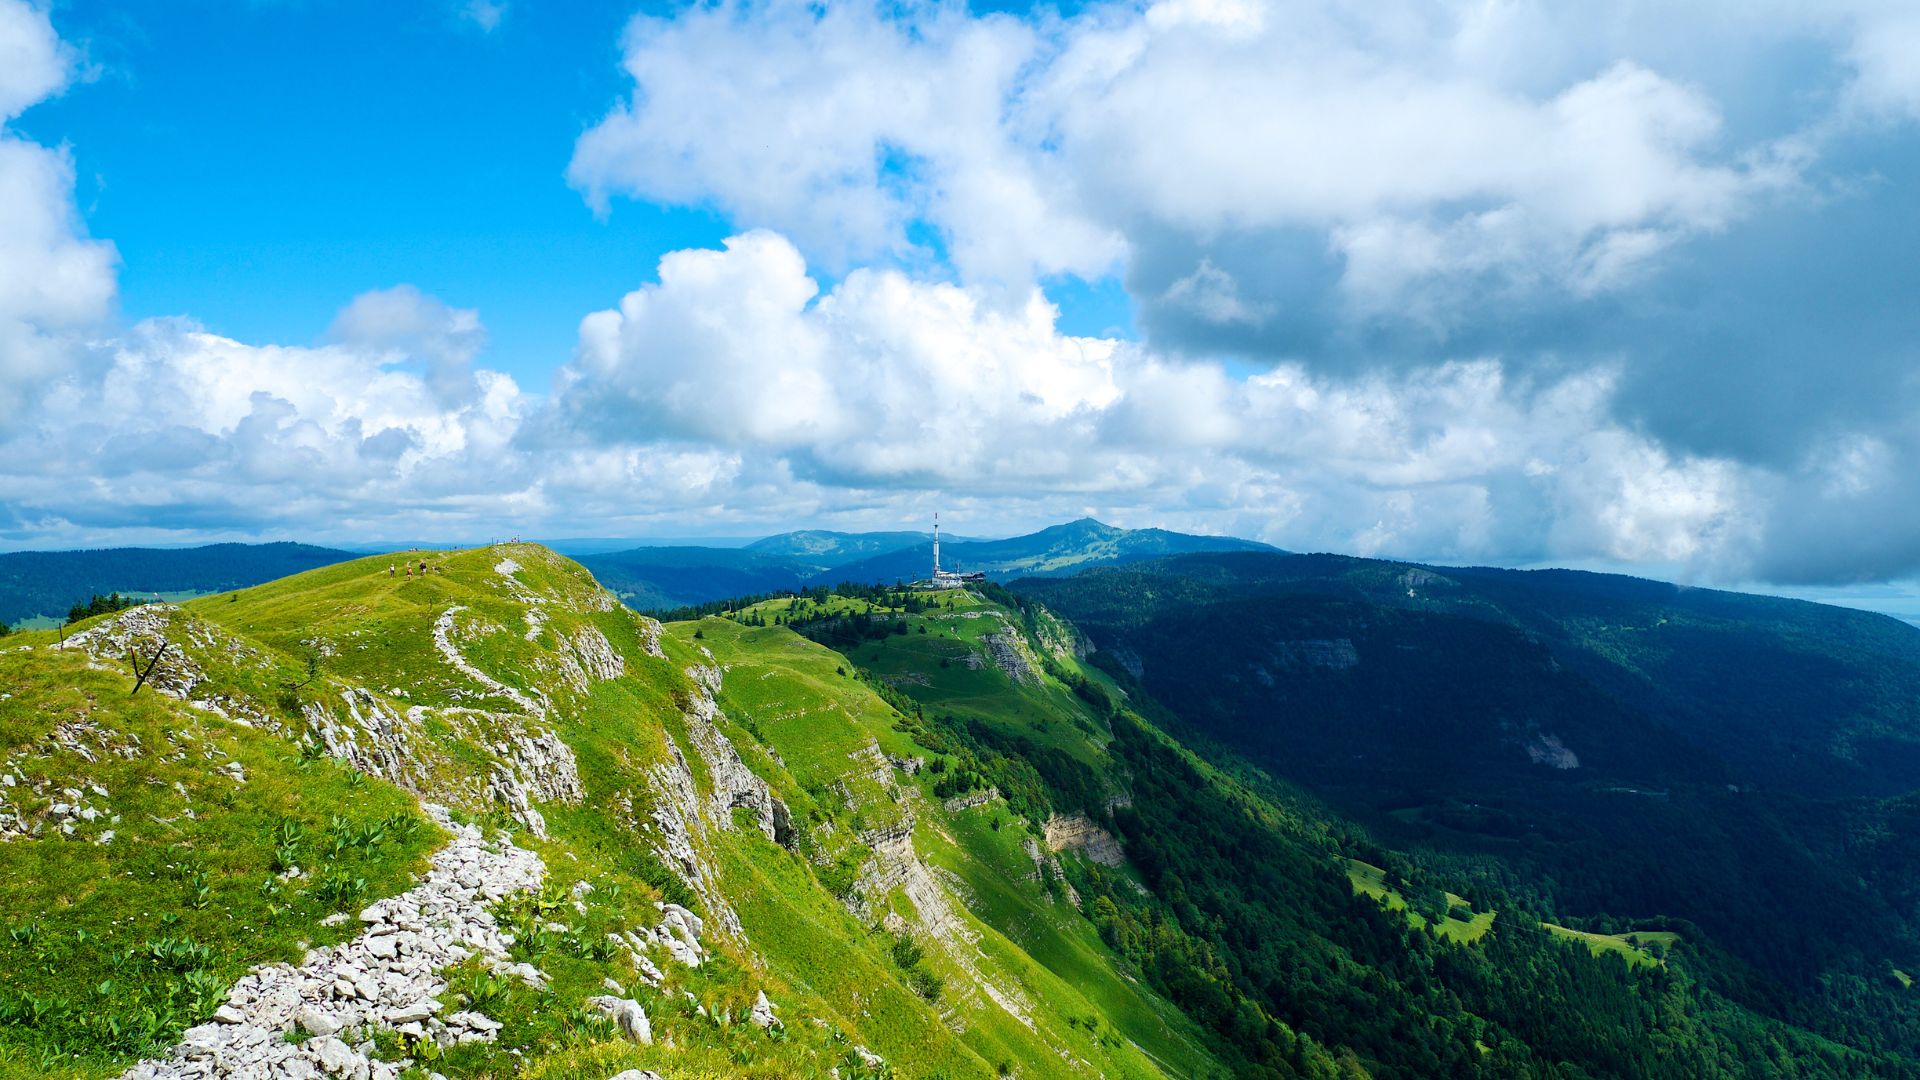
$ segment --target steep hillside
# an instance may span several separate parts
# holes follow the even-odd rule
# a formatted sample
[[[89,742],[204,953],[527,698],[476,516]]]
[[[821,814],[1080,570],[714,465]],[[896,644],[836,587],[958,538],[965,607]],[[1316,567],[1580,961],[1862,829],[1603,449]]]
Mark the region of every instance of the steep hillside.
[[[237,1075],[288,1074],[607,1077],[628,1067],[666,1076],[1199,1076],[1218,1072],[1190,1021],[1118,972],[1113,956],[1036,882],[1002,881],[967,841],[913,778],[927,753],[873,688],[838,673],[846,661],[784,630],[752,638],[723,623],[663,628],[622,608],[575,565],[531,544],[425,556],[427,572],[390,576],[384,555],[181,606],[153,605],[95,620],[63,637],[41,631],[7,638],[0,897],[11,923],[0,956],[0,1076],[104,1075],[187,1076],[218,1060]],[[1060,957],[1031,956],[993,921],[1012,909],[1061,922]],[[965,883],[964,868],[1001,890],[987,898]]]
[[[0,554],[0,622],[17,623],[37,617],[58,618],[93,594],[200,594],[249,586],[355,557],[347,552],[293,543],[221,544],[179,549],[130,548]]]

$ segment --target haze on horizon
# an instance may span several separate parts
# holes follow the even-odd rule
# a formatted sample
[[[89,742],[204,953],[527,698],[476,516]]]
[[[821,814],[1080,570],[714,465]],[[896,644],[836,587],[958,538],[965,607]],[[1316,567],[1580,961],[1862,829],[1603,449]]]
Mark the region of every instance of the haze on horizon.
[[[751,0],[695,7],[431,0],[412,5],[0,3],[0,549],[284,538],[756,535],[792,528],[915,529],[938,508],[965,535],[1006,535],[1076,518],[1258,538],[1282,547],[1457,563],[1556,564],[1827,595],[1908,597],[1920,565],[1920,313],[1910,256],[1920,232],[1920,15],[1895,2],[1649,5],[1393,2],[1357,14],[1327,1],[1184,0],[1011,9]]]

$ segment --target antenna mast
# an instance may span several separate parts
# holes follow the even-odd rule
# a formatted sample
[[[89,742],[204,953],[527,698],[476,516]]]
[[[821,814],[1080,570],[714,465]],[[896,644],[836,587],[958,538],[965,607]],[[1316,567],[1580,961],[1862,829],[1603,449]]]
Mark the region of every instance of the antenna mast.
[[[936,580],[940,574],[940,558],[939,554],[940,548],[938,514],[936,510],[934,517],[933,542],[933,575]]]

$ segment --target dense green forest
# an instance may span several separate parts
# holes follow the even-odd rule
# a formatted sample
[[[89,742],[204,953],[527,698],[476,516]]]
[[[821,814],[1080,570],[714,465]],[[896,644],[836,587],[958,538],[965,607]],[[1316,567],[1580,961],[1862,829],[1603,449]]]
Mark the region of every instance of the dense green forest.
[[[1520,576],[1486,571],[1456,572],[1358,560],[1226,557],[1180,560],[1015,586],[1074,619],[1100,649],[1093,658],[1140,697],[1164,704],[1166,726],[1215,757],[1241,755],[1310,789],[1479,906],[1494,896],[1604,932],[1633,929],[1679,931],[1694,984],[1771,1020],[1888,1059],[1920,1055],[1920,1005],[1900,974],[1917,960],[1914,868],[1920,825],[1910,797],[1883,800],[1888,785],[1913,784],[1898,757],[1857,768],[1833,747],[1901,731],[1894,695],[1920,683],[1920,631],[1873,615],[1591,575]],[[1792,723],[1772,699],[1780,675],[1802,681]],[[1770,743],[1792,762],[1755,768],[1748,742]],[[1821,756],[1787,750],[1820,734]],[[1670,680],[1677,704],[1655,707]]]
[[[296,543],[264,544],[219,544],[177,549],[128,548],[0,554],[0,620],[14,623],[33,618],[60,618],[98,594],[199,594],[246,587],[355,557],[351,553]]]

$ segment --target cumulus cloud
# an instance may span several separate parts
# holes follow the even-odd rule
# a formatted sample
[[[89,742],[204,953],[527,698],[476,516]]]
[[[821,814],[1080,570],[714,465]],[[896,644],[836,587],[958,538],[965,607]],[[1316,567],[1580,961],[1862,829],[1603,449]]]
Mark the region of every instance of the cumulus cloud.
[[[1795,160],[1768,144],[1725,146],[1719,107],[1699,89],[1626,59],[1537,81],[1505,76],[1483,56],[1530,28],[1492,23],[1481,5],[1398,3],[1365,20],[1346,17],[1338,5],[1270,0],[1162,0],[1143,9],[1099,5],[1070,20],[977,16],[945,3],[895,9],[858,0],[813,6],[793,0],[738,0],[633,21],[624,48],[635,92],[580,139],[569,175],[598,202],[617,191],[670,202],[715,202],[741,222],[779,228],[828,261],[904,254],[916,223],[938,231],[964,279],[1021,282],[1034,274],[1103,272],[1125,250],[1142,259],[1142,230],[1158,226],[1202,242],[1223,232],[1304,228],[1319,232],[1345,262],[1355,303],[1382,311],[1425,282],[1466,275],[1587,293],[1619,287],[1680,237],[1724,227],[1764,192],[1795,180]]]
[[[43,9],[24,0],[9,0],[0,4],[0,123],[10,120],[29,107],[62,90],[66,85],[73,60],[71,51],[60,39]]]
[[[909,478],[1006,484],[1059,482],[1076,463],[1057,451],[1058,437],[1113,400],[1112,341],[1065,337],[1054,332],[1054,310],[1036,292],[1024,307],[1006,313],[959,286],[915,282],[897,271],[858,270],[821,298],[797,249],[780,235],[759,231],[730,239],[724,251],[676,251],[661,262],[658,284],[627,295],[618,309],[589,315],[582,324],[579,357],[563,376],[556,406],[590,433],[640,430],[657,437],[686,438],[795,452],[811,473],[886,482]]]
[[[782,1],[768,4],[714,4],[684,9],[672,17],[638,15],[625,31],[624,65],[635,82],[635,92],[579,140],[568,176],[602,207],[613,192],[679,203],[716,205],[740,222],[775,227],[836,268],[881,255],[907,261],[930,254],[913,232],[920,221],[935,224],[952,260],[974,277],[1025,285],[1036,270],[1097,274],[1114,265],[1122,249],[1114,232],[1079,215],[1064,189],[1068,179],[1035,167],[1018,130],[1024,123],[1009,99],[1041,45],[1039,30],[1009,16],[974,17],[958,6],[928,5],[909,20],[893,20],[862,4],[809,5]]]
[[[408,284],[370,292],[359,295],[335,318],[329,336],[345,344],[375,350],[400,362],[419,362],[426,374],[428,384],[443,403],[452,404],[466,399],[481,391],[470,365],[486,344],[486,334],[476,309],[456,309]]]
[[[65,88],[72,59],[40,8],[15,0],[0,0],[0,436],[17,424],[43,382],[75,360],[72,338],[109,314],[115,290],[116,255],[110,245],[87,238],[72,203],[73,169],[69,154],[21,138],[6,128],[6,123],[37,102]]]
[[[657,279],[582,321],[576,353],[544,398],[471,361],[483,330],[473,315],[406,287],[361,295],[345,307],[321,347],[262,346],[220,338],[185,320],[150,320],[89,346],[88,361],[48,385],[28,425],[0,444],[0,534],[108,536],[158,524],[183,532],[333,536],[527,533],[539,528],[637,528],[727,522],[751,529],[782,520],[899,521],[934,505],[1032,521],[1096,510],[1138,520],[1244,532],[1293,546],[1448,559],[1542,557],[1664,563],[1707,577],[1747,573],[1765,530],[1750,512],[1772,479],[1728,461],[1680,456],[1613,420],[1614,372],[1580,368],[1549,380],[1516,375],[1496,359],[1448,362],[1397,375],[1327,376],[1295,363],[1239,378],[1218,363],[1175,360],[1134,342],[1064,335],[1039,291],[1012,310],[983,289],[915,278],[896,270],[859,269],[823,291],[791,240],[763,230],[662,258]],[[1885,480],[1875,447],[1860,446],[1825,466],[1837,490],[1857,493]],[[456,356],[463,389],[450,395],[434,373]]]
[[[527,403],[511,379],[496,372],[476,371],[472,399],[450,406],[423,375],[405,369],[389,349],[342,345],[307,348],[248,345],[207,333],[188,321],[156,319],[98,347],[97,373],[62,378],[43,395],[30,426],[10,445],[0,502],[83,526],[116,519],[135,506],[176,527],[287,528],[329,519],[402,518],[414,508],[429,517],[455,507],[469,511],[494,484],[512,490],[516,460],[506,449]],[[176,525],[166,506],[191,507],[194,517]],[[20,451],[34,448],[32,467],[23,465]]]
[[[1821,522],[1790,520],[1793,501],[1833,506],[1827,522],[1884,518],[1904,494],[1900,482],[1832,481],[1836,460],[1884,462],[1885,476],[1917,475],[1912,343],[1920,332],[1898,254],[1920,240],[1920,203],[1907,179],[1920,164],[1913,6],[1892,0],[1592,5],[1391,0],[1360,15],[1328,0],[1181,0],[1085,6],[1072,15],[975,15],[960,5],[732,0],[634,20],[622,48],[633,91],[578,141],[569,177],[602,208],[616,195],[716,207],[737,224],[777,229],[831,275],[870,260],[922,278],[950,274],[977,304],[1015,317],[1032,306],[1030,282],[1050,274],[1121,275],[1148,340],[1109,353],[1114,402],[1079,411],[1101,454],[1078,460],[1070,427],[1042,440],[1059,468],[1103,468],[1111,491],[1153,489],[1155,468],[1185,465],[1196,492],[1257,491],[1289,509],[1339,503],[1366,518],[1365,543],[1408,543],[1423,521],[1456,520],[1459,550],[1750,568],[1800,576],[1920,566],[1920,528],[1904,529],[1877,553],[1814,539]],[[1284,383],[1454,414],[1423,390],[1458,358],[1492,357],[1508,388],[1481,400],[1582,391],[1592,399],[1564,437],[1540,438],[1521,412],[1437,444],[1379,441],[1384,460],[1409,477],[1472,444],[1526,456],[1482,471],[1440,469],[1431,489],[1354,470],[1319,485],[1261,458],[1256,410],[1275,407],[1259,379],[1208,389],[1222,355],[1271,365]],[[813,435],[844,431],[848,397],[809,359],[782,373],[823,404],[816,429],[784,431],[803,471],[859,477],[868,458],[910,462],[911,453],[861,454]],[[837,355],[827,309],[845,304],[836,292],[787,304],[797,356]],[[1126,456],[1114,438],[1145,431],[1170,444],[1215,456],[1203,481],[1190,457]],[[1420,501],[1443,489],[1466,510],[1438,512]],[[1017,423],[1004,438],[1012,456],[1027,451]],[[654,422],[686,432],[685,419],[653,410]],[[1310,442],[1337,429],[1290,428]],[[1835,554],[1796,563],[1808,547]]]
[[[828,489],[874,493],[944,492],[959,498],[1150,506],[1161,514],[1246,526],[1276,540],[1364,551],[1470,558],[1512,551],[1690,566],[1707,573],[1733,568],[1751,534],[1745,472],[1731,462],[1678,457],[1610,419],[1615,374],[1589,368],[1546,382],[1514,378],[1494,359],[1446,363],[1403,374],[1351,379],[1316,375],[1295,363],[1243,380],[1216,363],[1178,362],[1133,343],[1061,334],[1054,309],[1037,292],[1011,314],[984,290],[913,279],[898,271],[858,270],[823,294],[792,242],[764,230],[732,238],[721,251],[678,251],[662,260],[658,282],[583,320],[579,348],[541,422],[565,434],[547,445],[591,458],[663,445],[724,446],[744,460]]]

